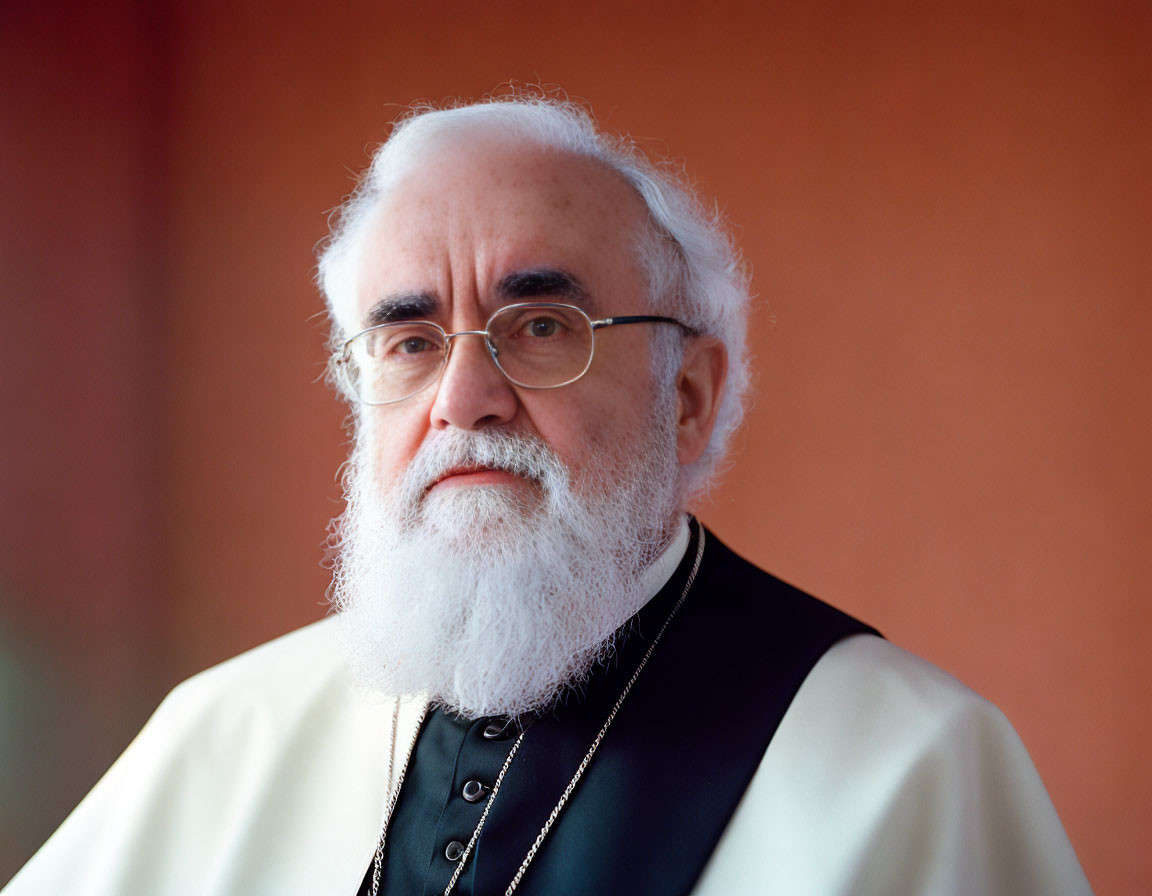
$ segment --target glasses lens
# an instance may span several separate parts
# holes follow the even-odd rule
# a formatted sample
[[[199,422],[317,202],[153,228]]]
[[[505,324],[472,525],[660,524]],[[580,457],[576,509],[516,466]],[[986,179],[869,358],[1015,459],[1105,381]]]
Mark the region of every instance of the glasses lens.
[[[495,350],[497,363],[510,379],[522,386],[544,388],[560,386],[578,378],[588,369],[593,353],[593,330],[587,317],[577,309],[545,305],[518,305],[504,308],[493,317],[489,325],[490,339]]]
[[[348,384],[360,401],[369,404],[384,404],[401,400],[417,393],[429,384],[438,375],[445,353],[444,333],[434,326],[420,323],[396,323],[373,328],[359,334],[348,343]]]

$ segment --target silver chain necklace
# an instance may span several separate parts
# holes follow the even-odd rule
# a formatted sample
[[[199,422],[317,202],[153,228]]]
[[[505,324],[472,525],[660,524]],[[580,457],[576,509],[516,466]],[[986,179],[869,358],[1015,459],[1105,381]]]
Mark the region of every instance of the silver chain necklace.
[[[698,540],[696,556],[682,592],[615,702],[605,721],[531,846],[505,892],[505,896],[510,896],[515,892],[528,868],[560,815],[599,747],[617,714],[669,625],[684,602],[695,580],[704,552],[705,535],[703,527],[698,525]],[[378,896],[382,874],[386,835],[420,731],[429,711],[427,705],[421,713],[396,784],[388,795],[380,834],[374,856],[371,896]],[[453,874],[444,892],[444,896],[450,896],[476,844],[507,771],[523,740],[525,731],[520,732],[498,774],[477,825],[458,861]],[[391,784],[399,723],[399,700],[393,712],[387,780]]]

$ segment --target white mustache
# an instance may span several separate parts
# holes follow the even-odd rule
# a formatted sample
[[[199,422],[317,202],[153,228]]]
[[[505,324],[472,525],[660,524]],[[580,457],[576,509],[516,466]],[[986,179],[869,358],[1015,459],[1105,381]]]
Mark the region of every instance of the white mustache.
[[[420,500],[435,483],[452,472],[470,468],[481,468],[503,471],[531,480],[547,491],[550,483],[558,476],[567,479],[567,467],[550,447],[538,437],[529,434],[492,430],[471,431],[451,430],[423,444],[400,478],[398,488],[402,500],[409,505]]]

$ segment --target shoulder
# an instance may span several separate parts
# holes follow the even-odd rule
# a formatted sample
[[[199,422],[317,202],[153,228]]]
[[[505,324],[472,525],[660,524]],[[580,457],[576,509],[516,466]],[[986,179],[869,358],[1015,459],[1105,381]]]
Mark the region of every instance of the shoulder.
[[[998,708],[937,667],[876,636],[860,635],[844,639],[827,651],[805,679],[768,748],[708,869],[717,892],[749,892],[737,855],[759,843],[776,887],[793,894],[926,892],[1004,894],[1086,893],[1090,890],[1036,770],[1015,731]]]
[[[950,812],[965,796],[955,790],[956,786],[987,788],[993,777],[1036,776],[1030,761],[1011,724],[995,705],[934,665],[877,636],[861,635],[844,639],[829,649],[813,668],[798,691],[762,761],[757,776],[786,779],[818,791],[834,780],[838,792],[810,802],[805,811],[813,822],[845,809],[860,817],[866,812],[873,814],[867,823],[878,825],[889,822],[899,801],[917,801],[914,813]]]
[[[835,773],[842,798],[855,804],[861,823],[875,826],[868,836],[877,836],[899,818],[938,822],[968,805],[980,803],[982,813],[1000,801],[1000,795],[1015,790],[1015,798],[1051,808],[1030,760],[1015,730],[997,707],[936,666],[878,637],[860,636],[845,639],[830,649],[814,668],[798,692],[759,770],[771,777],[785,773],[813,785]],[[843,808],[840,799],[831,799],[822,809],[814,805],[809,809],[810,817]]]
[[[945,735],[954,725],[984,719],[989,724],[1009,726],[1000,709],[943,670],[882,638],[866,635],[846,638],[828,650],[806,678],[785,720],[806,736],[813,730],[838,728],[852,731],[856,738],[883,738],[886,746],[913,742],[922,744]]]
[[[193,676],[171,691],[129,747],[13,882],[12,894],[59,891],[77,855],[85,857],[85,893],[266,892],[327,892],[329,872],[345,875],[351,888],[362,873],[361,856],[369,851],[386,783],[381,751],[363,750],[363,744],[381,744],[387,755],[391,706],[367,700],[352,684],[335,620],[327,619],[274,640]],[[283,887],[264,886],[271,880],[284,880]]]
[[[181,682],[165,698],[120,760],[151,757],[169,764],[184,756],[196,755],[199,768],[241,768],[245,760],[254,760],[294,742],[314,719],[341,718],[362,713],[366,702],[353,685],[335,618],[326,618],[263,644],[209,668]]]
[[[157,709],[153,721],[172,722],[175,715],[194,716],[210,713],[249,712],[259,707],[274,708],[339,697],[353,690],[345,653],[342,648],[337,621],[331,616],[279,637],[213,666],[187,679],[175,687]]]
[[[263,768],[287,755],[324,755],[349,737],[378,737],[385,731],[391,702],[356,687],[339,621],[331,616],[268,642],[196,674],[175,687],[162,702],[124,756],[129,757],[156,757],[169,766],[194,756],[196,768],[226,781],[229,776],[246,774],[245,768]]]

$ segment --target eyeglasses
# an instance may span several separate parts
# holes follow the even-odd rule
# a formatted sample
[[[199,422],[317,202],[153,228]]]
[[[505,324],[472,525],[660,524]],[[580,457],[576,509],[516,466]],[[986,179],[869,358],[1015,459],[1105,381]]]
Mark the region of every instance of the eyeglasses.
[[[619,316],[593,320],[578,307],[554,303],[517,303],[500,308],[488,319],[485,329],[450,333],[430,321],[409,321],[386,323],[363,330],[346,341],[331,357],[339,384],[349,397],[368,405],[388,405],[414,396],[436,381],[447,364],[454,338],[469,335],[483,336],[488,353],[498,370],[514,385],[530,389],[555,389],[579,380],[590,368],[594,354],[596,330],[612,326],[643,323],[670,323],[693,335],[696,331],[675,318],[653,315]]]

